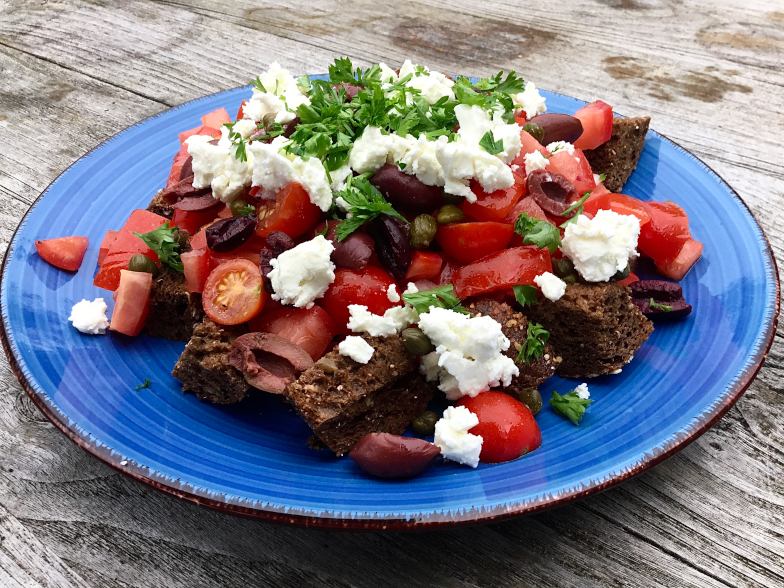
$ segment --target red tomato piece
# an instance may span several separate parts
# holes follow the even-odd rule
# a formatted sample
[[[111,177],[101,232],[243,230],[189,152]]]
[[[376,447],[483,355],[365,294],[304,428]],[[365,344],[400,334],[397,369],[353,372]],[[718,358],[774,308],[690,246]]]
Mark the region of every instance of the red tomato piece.
[[[657,268],[664,276],[677,281],[683,279],[688,272],[701,256],[704,248],[703,244],[691,238],[683,244],[681,250],[675,258],[671,260],[662,262],[656,261],[655,263]]]
[[[520,111],[519,113],[515,115],[514,119],[517,124],[522,127],[526,124],[527,118],[525,111]]]
[[[316,225],[321,215],[321,210],[311,202],[306,190],[298,183],[291,183],[278,192],[275,201],[262,201],[257,208],[257,214],[259,219],[256,234],[262,237],[266,237],[273,231],[281,231],[294,239],[304,234]]]
[[[217,217],[223,219],[232,217],[233,215],[229,207],[224,205],[224,206],[218,208],[217,211]]]
[[[114,295],[115,304],[110,323],[110,330],[130,336],[137,336],[144,326],[149,310],[149,299],[152,286],[152,274],[145,272],[134,272],[127,270],[119,270],[119,284]]]
[[[361,270],[351,270],[340,268],[335,269],[335,280],[330,286],[321,300],[320,305],[329,315],[335,323],[338,333],[351,334],[347,326],[350,316],[348,305],[365,305],[371,313],[383,315],[385,311],[395,305],[388,298],[387,291],[390,285],[396,283],[391,275],[383,269],[370,265]]]
[[[639,281],[639,277],[631,271],[628,276],[624,279],[617,282],[620,285],[628,286],[630,284]]]
[[[238,110],[237,116],[236,119],[238,120],[244,118],[244,108],[245,106],[248,102],[248,100],[243,100]]]
[[[180,175],[183,165],[190,155],[187,150],[187,145],[182,144],[180,149],[174,158],[171,170],[166,185],[167,188],[176,183],[180,180]]]
[[[545,213],[532,197],[527,196],[519,200],[510,210],[507,214],[500,222],[513,225],[522,212],[526,212],[529,217],[550,222]]]
[[[207,247],[206,238],[206,226],[193,235],[190,239],[190,245],[193,250],[200,249],[204,249]]]
[[[587,199],[583,206],[583,210],[591,215],[595,215],[598,210],[611,210],[622,215],[630,215],[638,218],[641,226],[651,221],[648,204],[635,198],[626,195],[606,192],[597,196],[593,194]]]
[[[422,279],[433,280],[439,275],[443,261],[441,257],[437,253],[431,252],[415,251],[412,256],[412,260],[405,277],[406,281],[414,281]]]
[[[581,196],[588,191],[592,191],[596,186],[592,170],[589,163],[580,149],[575,149],[573,155],[565,150],[558,151],[550,157],[547,169],[548,171],[560,173],[568,179],[575,187]]]
[[[603,183],[600,183],[596,185],[596,187],[591,191],[592,193],[592,197],[595,197],[604,194],[610,193],[610,191],[605,187]]]
[[[260,265],[260,254],[261,248],[251,248],[244,246],[226,253],[219,253],[208,249],[211,269],[215,269],[218,265],[234,259],[245,259],[257,265]]]
[[[195,293],[199,293],[203,292],[204,286],[211,270],[210,261],[210,255],[208,249],[196,249],[191,251],[182,253],[180,257],[184,266],[185,285],[188,292]]]
[[[458,261],[469,263],[503,249],[508,245],[513,233],[513,225],[495,222],[474,222],[472,223],[456,223],[439,226],[436,235],[436,241],[448,255]]]
[[[490,193],[485,192],[478,183],[471,189],[477,197],[476,202],[470,203],[466,200],[459,206],[465,214],[479,221],[488,221],[501,222],[513,206],[518,202],[525,192],[525,176],[515,173],[515,183],[511,188]]]
[[[118,235],[119,231],[108,230],[101,244],[99,249],[99,253],[97,263],[99,266],[102,264],[105,257],[111,245],[114,241]]]
[[[441,271],[435,280],[437,285],[441,286],[453,283],[452,282],[452,277],[456,271],[463,265],[457,262],[456,262],[444,254],[441,254],[444,261]]]
[[[528,407],[505,393],[493,391],[485,391],[472,398],[464,397],[456,404],[466,408],[477,416],[480,423],[468,431],[472,434],[481,436],[483,441],[479,460],[485,463],[497,463],[506,462],[530,453],[540,447],[542,439],[541,432],[535,419]]]
[[[217,205],[207,210],[201,211],[184,211],[177,209],[174,210],[174,214],[171,221],[170,226],[184,229],[190,235],[196,235],[202,227],[216,219],[218,213],[221,209]]]
[[[92,284],[100,288],[115,291],[119,285],[120,279],[120,271],[127,269],[131,257],[136,254],[142,254],[157,262],[158,257],[141,239],[135,236],[132,232],[146,233],[162,225],[168,219],[145,210],[138,209],[133,211],[123,227],[117,235],[115,240],[111,245],[103,260],[101,267]]]
[[[185,140],[189,137],[195,135],[209,135],[218,140],[221,136],[221,132],[219,127],[212,127],[203,125],[180,133],[178,135],[181,145],[184,145]],[[185,151],[187,154],[187,146]]]
[[[680,252],[683,246],[691,237],[688,218],[684,210],[671,201],[664,202],[648,202],[650,221],[641,228],[638,244],[639,250],[659,263],[674,259]]]
[[[70,271],[77,271],[80,267],[87,249],[90,240],[86,237],[72,236],[43,240],[36,240],[35,243],[36,250],[41,257],[50,264],[58,268]]]
[[[276,334],[302,347],[311,357],[315,361],[320,358],[333,338],[337,333],[337,329],[333,320],[320,306],[314,305],[310,309],[285,307],[271,313],[256,317],[249,322],[249,327],[252,332],[264,332]]]
[[[248,260],[239,258],[224,262],[211,271],[204,286],[202,301],[205,312],[209,318],[219,324],[226,325],[236,325],[246,322],[258,314],[263,306],[267,296],[262,283],[261,273],[258,265]]]
[[[219,108],[201,117],[202,124],[207,127],[212,127],[218,129],[223,125],[231,123],[231,119],[225,108]]]
[[[551,258],[547,249],[540,249],[534,245],[527,245],[497,252],[459,269],[454,275],[452,279],[456,295],[461,299],[489,292],[507,289],[517,285],[526,284],[533,285],[535,277],[543,273],[552,271]]]
[[[581,121],[583,128],[583,134],[574,142],[574,146],[581,149],[594,149],[605,143],[611,138],[612,130],[613,111],[612,106],[602,101],[598,100],[585,106],[577,111],[573,116]]]

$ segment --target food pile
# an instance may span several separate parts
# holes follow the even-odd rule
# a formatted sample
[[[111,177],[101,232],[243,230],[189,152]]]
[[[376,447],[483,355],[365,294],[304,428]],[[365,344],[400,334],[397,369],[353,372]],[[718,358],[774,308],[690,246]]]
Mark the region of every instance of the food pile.
[[[685,211],[673,203],[643,201],[620,193],[643,149],[649,118],[614,118],[611,106],[598,100],[571,115],[549,112],[535,85],[510,72],[477,81],[453,78],[407,61],[396,71],[381,63],[363,71],[343,57],[330,66],[328,80],[297,79],[276,64],[254,81],[252,92],[233,120],[224,108],[204,115],[199,127],[183,132],[168,182],[144,210],[134,210],[122,229],[108,231],[101,245],[94,286],[112,291],[115,302],[110,322],[103,299],[76,303],[69,319],[83,333],[147,334],[188,343],[172,371],[186,390],[211,403],[235,403],[253,393],[281,394],[314,431],[310,446],[350,455],[365,472],[382,477],[407,477],[423,473],[440,456],[472,467],[519,458],[542,444],[535,416],[545,404],[536,387],[554,374],[579,379],[620,372],[654,329],[651,320],[680,318],[691,311],[675,281],[639,280],[633,271],[640,256],[651,259],[662,276],[678,282],[701,256],[703,246],[691,236]],[[77,271],[88,245],[86,237],[66,237],[35,242],[40,256],[60,268]],[[565,394],[553,393],[546,406],[578,425],[592,399],[586,383]],[[448,405],[441,416],[427,409],[436,394]]]

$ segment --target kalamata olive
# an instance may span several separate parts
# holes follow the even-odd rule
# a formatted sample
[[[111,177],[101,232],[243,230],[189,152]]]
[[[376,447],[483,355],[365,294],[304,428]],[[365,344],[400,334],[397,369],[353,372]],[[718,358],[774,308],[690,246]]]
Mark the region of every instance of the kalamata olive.
[[[397,280],[403,280],[406,274],[412,258],[412,251],[410,243],[410,232],[409,225],[399,219],[386,215],[382,215],[367,225],[367,232],[374,240],[376,254],[383,267]]]
[[[465,197],[453,194],[448,193],[442,190],[441,194],[441,198],[444,204],[448,204],[459,205],[465,201]]]
[[[658,301],[674,301],[683,298],[682,288],[679,284],[662,280],[640,280],[629,285],[632,292],[632,296],[636,298],[653,298]]]
[[[412,223],[411,228],[410,242],[413,248],[419,250],[427,248],[435,237],[438,227],[437,221],[430,214],[423,214],[417,216]]]
[[[438,415],[431,411],[426,410],[413,420],[411,424],[412,428],[417,435],[424,437],[433,435],[435,430],[435,425],[439,419]]]
[[[164,189],[160,196],[168,203],[173,204],[184,198],[192,198],[202,196],[207,194],[211,194],[212,191],[210,186],[198,189],[193,187],[193,176],[182,179],[173,185]]]
[[[421,356],[433,351],[434,347],[427,335],[420,329],[415,327],[411,327],[403,330],[401,334],[403,345],[407,353],[416,356]]]
[[[301,372],[313,366],[313,360],[304,349],[287,339],[275,334],[254,332],[241,335],[234,340],[228,355],[228,363],[242,372],[248,384],[266,392],[282,394],[288,384],[295,380]]]
[[[261,249],[260,254],[260,269],[265,289],[269,294],[273,294],[274,290],[268,275],[272,271],[271,260],[274,259],[283,252],[294,247],[295,243],[288,235],[280,231],[273,231],[266,237],[266,242],[269,247]]]
[[[424,440],[385,433],[370,433],[361,439],[357,445],[350,451],[349,456],[362,470],[372,475],[383,478],[408,478],[418,476],[428,469],[441,453],[440,448]]]
[[[527,192],[543,210],[555,216],[560,215],[570,206],[573,201],[579,199],[579,193],[571,182],[563,175],[543,169],[544,170],[535,170],[528,175],[527,182]]]
[[[437,218],[438,224],[449,224],[459,222],[464,218],[465,214],[457,205],[447,204],[440,209]]]
[[[527,132],[541,144],[543,142],[545,134],[543,128],[539,125],[535,123],[528,122],[523,126],[523,130]]]
[[[295,132],[297,126],[300,122],[300,118],[296,115],[295,118],[288,122],[283,125],[283,137],[288,138]]]
[[[385,164],[369,179],[370,183],[376,187],[386,199],[396,210],[408,212],[414,214],[432,212],[442,204],[439,194],[441,190],[424,184],[415,176],[404,173],[397,164]]]
[[[356,97],[360,90],[364,90],[362,86],[357,85],[345,82],[342,82],[333,86],[336,90],[342,87],[345,91],[347,96],[346,101],[351,102],[355,96]]]
[[[158,275],[159,271],[157,264],[143,254],[134,254],[129,261],[128,270],[135,272],[151,273],[154,278]]]
[[[220,200],[214,198],[211,192],[199,196],[189,197],[185,197],[174,203],[173,208],[187,212],[194,212],[207,210],[222,204]]]
[[[257,216],[252,213],[246,216],[234,217],[219,220],[206,228],[206,239],[208,247],[212,250],[216,252],[222,253],[234,250],[243,244],[254,234],[257,223]]]
[[[662,280],[645,280],[635,282],[629,285],[631,291],[632,299],[635,304],[645,316],[653,320],[671,320],[681,318],[691,313],[692,307],[685,300],[682,294],[682,289],[680,285]]]
[[[333,243],[335,248],[331,255],[331,259],[336,266],[351,269],[362,269],[366,267],[374,252],[375,244],[372,238],[366,233],[354,232],[342,241],[334,240]]]
[[[526,405],[534,416],[540,412],[543,406],[542,398],[540,393],[537,388],[522,389],[518,394],[518,398],[520,402]]]
[[[570,115],[558,113],[547,113],[537,115],[530,119],[529,123],[538,125],[544,130],[544,137],[539,142],[545,146],[553,142],[563,141],[573,143],[583,134],[583,127],[580,120]]]
[[[193,168],[192,170],[193,157],[189,156],[185,161],[181,169],[179,177],[180,180],[190,177],[194,175]]]

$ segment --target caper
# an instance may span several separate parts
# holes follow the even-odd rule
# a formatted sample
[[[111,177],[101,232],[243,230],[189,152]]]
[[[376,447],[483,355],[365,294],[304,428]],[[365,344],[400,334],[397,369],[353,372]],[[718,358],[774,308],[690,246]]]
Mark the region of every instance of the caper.
[[[423,437],[433,435],[435,430],[435,424],[439,419],[435,412],[429,411],[425,411],[414,419],[411,424],[412,428],[416,434]]]
[[[523,130],[527,132],[539,142],[541,143],[544,139],[545,133],[544,129],[539,125],[535,123],[530,122],[523,125]]]
[[[241,199],[237,199],[232,202],[230,206],[230,210],[233,216],[240,216],[246,214],[246,210],[248,206],[248,204],[245,200]]]
[[[416,249],[424,249],[428,247],[434,238],[437,231],[438,225],[437,221],[431,215],[423,214],[416,217],[411,225],[410,236],[411,245]]]
[[[611,279],[614,280],[619,281],[624,279],[628,277],[631,271],[630,265],[628,263],[627,265],[624,269],[624,270],[619,271],[614,274]]]
[[[190,235],[186,230],[179,228],[173,233],[172,237],[176,240],[181,251],[183,251],[188,247]]]
[[[442,200],[447,204],[459,205],[464,201],[464,197],[448,193],[442,190],[441,195]]]
[[[421,329],[414,327],[403,329],[401,334],[404,347],[409,354],[416,356],[424,355],[434,350],[434,347],[427,336]]]
[[[268,113],[263,116],[262,121],[263,128],[268,131],[271,129],[275,121],[277,114],[275,113]]]
[[[577,282],[577,275],[575,274],[569,274],[561,278],[563,282],[564,282],[568,285],[573,284]]]
[[[144,272],[149,273],[156,277],[159,271],[157,264],[143,254],[134,254],[129,261],[128,270],[135,272]]]
[[[564,257],[564,258],[553,260],[553,274],[562,279],[566,276],[571,275],[575,273],[575,268],[573,262],[569,259]]]
[[[439,224],[449,224],[461,221],[465,216],[462,210],[454,204],[447,204],[441,208],[437,216],[437,220]]]
[[[518,395],[518,399],[527,406],[533,415],[537,414],[542,410],[543,403],[541,395],[536,388],[522,389]]]

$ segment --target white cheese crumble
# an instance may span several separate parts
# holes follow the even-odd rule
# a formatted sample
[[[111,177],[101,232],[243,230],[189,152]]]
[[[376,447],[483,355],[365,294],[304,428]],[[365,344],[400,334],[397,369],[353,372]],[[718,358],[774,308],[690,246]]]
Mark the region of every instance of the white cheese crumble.
[[[440,448],[443,457],[474,468],[478,466],[483,440],[481,436],[468,433],[469,430],[479,424],[478,417],[464,406],[454,407],[450,406],[444,411],[443,416],[435,425],[434,444]]]
[[[263,92],[256,87],[253,91],[253,96],[245,105],[243,109],[244,117],[257,122],[262,120],[265,114],[275,113],[275,122],[284,124],[294,119],[296,109],[303,104],[310,104],[310,100],[302,91],[298,85],[296,79],[286,70],[281,68],[277,62],[273,62],[267,71],[258,77],[266,92]]]
[[[640,229],[639,219],[630,215],[621,215],[611,210],[599,210],[592,220],[581,214],[576,222],[567,224],[562,241],[562,252],[574,262],[575,268],[584,279],[590,282],[600,282],[607,281],[616,273],[625,269],[630,258],[638,257],[636,250]]]
[[[386,336],[395,334],[418,320],[419,316],[415,309],[409,305],[393,307],[385,311],[384,316],[371,313],[365,305],[348,305],[350,316],[347,326],[353,333],[366,332],[372,336]]]
[[[359,363],[367,364],[373,356],[375,349],[362,338],[358,336],[348,336],[345,340],[339,343],[338,350],[341,355],[347,356]]]
[[[71,314],[68,319],[76,329],[83,333],[95,335],[105,333],[105,329],[110,325],[105,313],[108,308],[103,298],[97,298],[91,302],[84,299],[79,302],[72,307]]]
[[[588,387],[586,383],[582,383],[574,389],[574,391],[580,399],[587,399],[590,397],[590,393]]]
[[[554,142],[547,145],[546,148],[551,154],[564,150],[570,154],[574,154],[575,148],[573,144],[568,142],[562,141]]]
[[[543,113],[547,111],[544,97],[542,97],[533,82],[527,82],[522,93],[515,94],[511,96],[516,108],[525,112],[527,119],[531,119],[535,115]]]
[[[204,135],[194,135],[186,139],[189,154],[193,157],[192,165],[194,174],[193,186],[198,189],[211,187],[214,196],[228,205],[239,196],[251,182],[253,170],[253,154],[248,154],[247,161],[242,162],[235,158],[234,149],[228,138],[228,133],[224,127],[222,136],[217,145],[209,144],[214,138]]]
[[[400,302],[401,298],[397,290],[396,284],[392,283],[394,284],[390,284],[387,290],[387,296],[389,301],[396,304],[396,303]]]
[[[414,175],[426,185],[437,186],[444,185],[443,170],[436,153],[436,142],[428,140],[423,133],[419,138],[411,143],[407,152],[398,160],[405,165],[404,172],[410,175]]]
[[[349,154],[349,164],[352,169],[358,173],[375,172],[387,163],[387,157],[392,147],[392,140],[390,134],[383,134],[380,128],[372,126],[367,126],[360,137],[356,140]]]
[[[428,381],[440,380],[439,388],[446,393],[448,399],[455,400],[465,395],[473,397],[493,386],[510,384],[513,377],[519,375],[519,370],[513,360],[503,354],[510,346],[510,342],[503,334],[499,323],[487,316],[475,317],[440,308],[431,308],[429,312],[419,315],[419,328],[428,336],[435,347],[435,351],[423,357],[421,369]]]
[[[335,266],[330,259],[334,246],[320,234],[313,239],[300,244],[293,248],[280,254],[276,259],[271,260],[272,269],[268,275],[272,283],[274,292],[272,298],[282,303],[299,307],[311,308],[314,304],[314,300],[322,296],[335,279]]]
[[[406,86],[420,90],[422,96],[429,104],[433,104],[441,98],[445,96],[450,100],[455,100],[455,95],[451,88],[454,86],[454,82],[443,74],[439,72],[432,72],[425,66],[414,66],[410,60],[406,60],[400,69],[398,80],[403,78],[410,73],[412,77],[406,84]],[[419,72],[417,68],[422,69]]]
[[[470,188],[469,183],[471,179],[476,179],[486,193],[508,189],[514,184],[514,178],[510,167],[494,155],[490,154],[477,144],[472,144],[460,139],[449,143],[447,136],[440,136],[436,142],[436,155],[443,170],[443,185],[446,192],[452,194],[465,197],[468,202],[472,203],[476,201],[476,196]]]
[[[566,283],[562,280],[550,272],[544,272],[544,273],[534,278],[534,282],[540,289],[543,295],[548,299],[552,301],[557,301],[564,295],[566,288]]]
[[[527,175],[536,170],[545,169],[549,163],[549,159],[542,155],[540,151],[536,150],[533,152],[525,155],[524,159],[525,165],[525,171]]]

